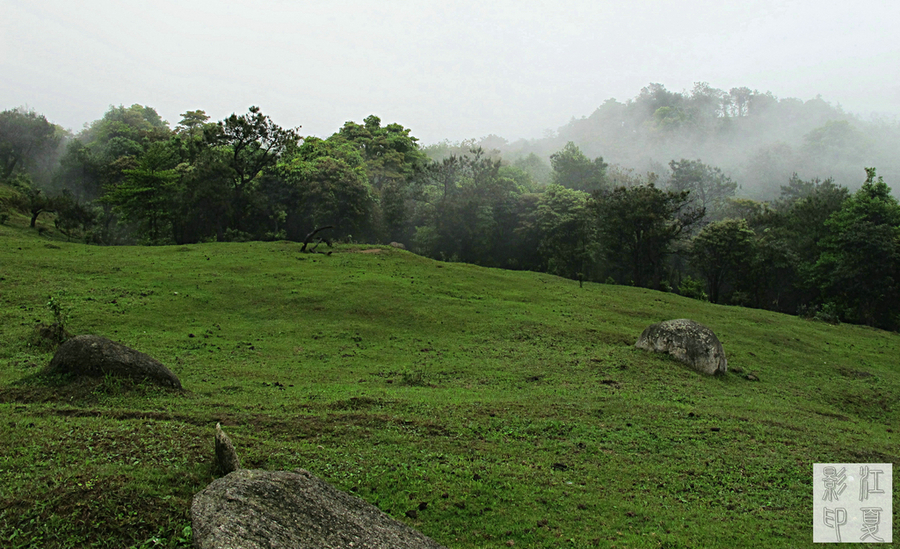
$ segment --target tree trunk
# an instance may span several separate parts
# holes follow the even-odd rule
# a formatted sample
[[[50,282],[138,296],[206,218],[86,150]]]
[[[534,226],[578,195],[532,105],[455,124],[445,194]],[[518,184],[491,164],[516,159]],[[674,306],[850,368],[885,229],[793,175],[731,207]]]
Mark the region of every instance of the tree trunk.
[[[325,227],[316,228],[310,233],[306,236],[303,242],[303,246],[301,248],[301,252],[305,252],[307,247],[309,243],[316,234],[321,231],[328,229],[332,229],[334,226],[323,226]]]

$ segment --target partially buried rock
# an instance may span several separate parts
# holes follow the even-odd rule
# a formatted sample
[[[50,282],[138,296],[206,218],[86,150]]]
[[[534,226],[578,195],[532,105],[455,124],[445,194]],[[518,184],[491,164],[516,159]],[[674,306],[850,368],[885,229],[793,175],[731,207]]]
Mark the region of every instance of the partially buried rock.
[[[216,426],[215,443],[215,449],[217,466],[220,473],[226,475],[236,470],[241,469],[241,465],[235,449],[230,439],[221,428],[221,426],[218,422]]]
[[[645,329],[636,343],[636,347],[641,349],[658,352],[664,352],[699,371],[710,375],[727,372],[727,362],[723,347],[718,339],[710,329],[698,323],[688,319],[677,319],[654,324]]]
[[[150,356],[100,336],[88,335],[80,335],[68,340],[58,348],[47,369],[48,373],[67,373],[97,377],[111,375],[149,381],[162,386],[178,389],[182,388],[180,381],[166,366]]]
[[[214,481],[194,497],[191,509],[194,544],[199,549],[269,549],[282,548],[286,549],[355,548],[380,549],[438,549],[443,547],[419,532],[393,519],[366,502],[336,489],[305,470],[285,471],[269,471],[241,469]]]

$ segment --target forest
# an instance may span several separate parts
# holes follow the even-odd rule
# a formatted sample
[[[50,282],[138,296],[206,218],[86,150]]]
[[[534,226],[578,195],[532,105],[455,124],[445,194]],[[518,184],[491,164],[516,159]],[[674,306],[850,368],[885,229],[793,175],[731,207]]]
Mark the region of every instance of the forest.
[[[299,128],[283,128],[256,107],[215,122],[202,110],[186,111],[174,128],[149,105],[115,106],[74,135],[26,107],[0,112],[0,183],[12,190],[0,202],[0,223],[19,211],[36,231],[54,230],[70,239],[98,245],[157,245],[256,240],[304,241],[313,232],[325,242],[401,243],[415,253],[442,260],[549,273],[579,281],[638,286],[724,304],[766,309],[828,321],[856,323],[896,331],[900,326],[900,205],[883,178],[895,179],[900,172],[896,153],[900,130],[896,121],[864,120],[818,98],[804,101],[736,87],[726,92],[698,82],[691,91],[673,92],[653,83],[625,103],[607,99],[592,115],[575,120],[540,139],[509,142],[495,135],[468,141],[422,146],[410,129],[372,115],[360,122],[349,121],[327,139],[302,135]]]

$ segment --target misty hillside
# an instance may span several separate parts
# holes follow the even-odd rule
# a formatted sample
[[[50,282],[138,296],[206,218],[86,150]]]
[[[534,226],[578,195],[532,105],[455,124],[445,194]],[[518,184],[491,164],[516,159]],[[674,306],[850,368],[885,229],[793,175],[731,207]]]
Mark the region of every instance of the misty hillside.
[[[865,179],[864,167],[875,167],[888,181],[896,181],[900,175],[900,127],[896,120],[862,119],[819,96],[813,99],[779,98],[769,91],[764,93],[744,87],[727,91],[713,88],[708,83],[697,83],[691,91],[673,92],[658,84],[649,84],[636,96],[623,102],[610,97],[592,113],[572,120],[552,135],[538,139],[509,142],[493,135],[476,142],[486,149],[495,149],[508,159],[523,158],[533,153],[545,160],[571,140],[589,157],[600,157],[626,171],[631,170],[638,174],[653,172],[665,178],[670,161],[683,159],[699,160],[720,168],[740,185],[737,195],[762,200],[774,199],[795,171],[802,179],[833,177],[837,184],[856,189]]]
[[[897,164],[898,123],[860,119],[819,98],[804,102],[738,87],[725,92],[701,83],[680,94],[653,83],[624,104],[610,99],[588,117],[574,120],[541,140],[508,143],[499,137],[422,146],[413,129],[372,115],[359,122],[349,121],[327,138],[301,135],[299,128],[284,128],[258,107],[214,122],[203,109],[186,111],[174,127],[148,105],[115,106],[72,136],[36,112],[18,108],[0,113],[0,187],[5,197],[0,205],[0,223],[25,224],[37,231],[56,231],[70,240],[102,245],[261,241],[401,243],[409,250],[434,259],[554,274],[576,280],[645,287],[724,304],[739,305],[900,330],[900,207],[891,188],[900,175]]]

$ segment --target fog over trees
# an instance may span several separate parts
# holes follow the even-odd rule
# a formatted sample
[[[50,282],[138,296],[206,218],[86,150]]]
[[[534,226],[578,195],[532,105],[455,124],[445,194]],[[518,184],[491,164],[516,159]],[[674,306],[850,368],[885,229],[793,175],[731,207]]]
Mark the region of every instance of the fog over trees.
[[[422,146],[411,129],[372,115],[359,122],[349,121],[328,138],[304,137],[299,128],[285,128],[255,106],[215,122],[201,109],[186,111],[174,127],[148,105],[114,106],[74,136],[48,121],[43,115],[21,107],[0,113],[0,182],[14,191],[2,206],[5,223],[16,210],[37,230],[51,223],[66,238],[97,244],[185,244],[213,241],[304,240],[314,233],[328,242],[404,243],[411,251],[438,259],[545,272],[577,280],[639,286],[712,301],[895,329],[900,326],[900,207],[887,182],[897,181],[900,126],[896,122],[859,119],[819,97],[805,101],[739,87],[724,91],[699,82],[688,92],[673,92],[653,83],[625,102],[609,99],[590,115],[570,121],[551,136],[511,143],[499,136]]]
[[[778,196],[780,187],[796,172],[801,178],[833,178],[837,183],[856,189],[864,178],[861,166],[876,166],[887,179],[895,181],[900,173],[900,125],[894,120],[862,119],[818,97],[804,101],[796,98],[779,98],[770,92],[761,92],[745,87],[723,90],[699,81],[690,91],[674,92],[659,84],[649,84],[637,96],[622,102],[609,98],[591,114],[573,119],[547,138],[509,142],[494,135],[474,142],[486,149],[495,149],[511,161],[534,154],[545,160],[572,141],[588,157],[601,157],[611,165],[641,173],[654,172],[664,179],[671,175],[667,167],[672,160],[700,160],[709,166],[717,168],[740,185],[737,195],[762,200],[771,200]]]

